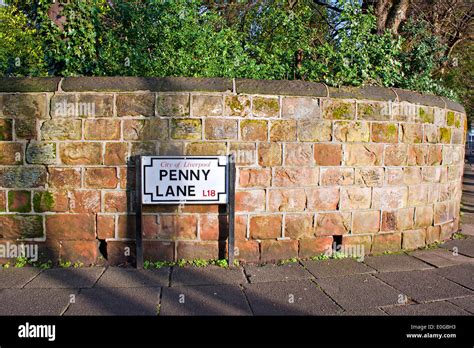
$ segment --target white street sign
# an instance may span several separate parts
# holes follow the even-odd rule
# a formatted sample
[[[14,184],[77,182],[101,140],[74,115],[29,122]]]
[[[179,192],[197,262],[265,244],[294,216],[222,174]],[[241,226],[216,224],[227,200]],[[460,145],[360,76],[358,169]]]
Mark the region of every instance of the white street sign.
[[[141,162],[142,166],[141,170],[142,176],[142,204],[148,204],[223,204],[227,203],[227,170],[228,156],[143,156]]]

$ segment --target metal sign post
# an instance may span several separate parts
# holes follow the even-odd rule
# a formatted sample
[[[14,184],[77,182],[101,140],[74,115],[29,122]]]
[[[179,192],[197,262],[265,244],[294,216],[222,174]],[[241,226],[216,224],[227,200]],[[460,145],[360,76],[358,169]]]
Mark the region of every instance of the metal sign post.
[[[234,265],[235,239],[234,233],[235,227],[235,182],[236,178],[235,159],[234,155],[227,156],[136,156],[136,268],[143,268],[142,217],[142,205],[153,204],[226,204],[226,211],[228,215],[228,258],[229,266]]]
[[[137,155],[135,159],[136,177],[136,231],[136,269],[143,269],[143,254],[142,231],[142,167],[141,156]]]
[[[228,192],[227,209],[229,230],[228,239],[228,266],[234,266],[235,242],[235,182],[236,174],[235,161],[235,157],[232,153],[229,157],[227,166],[228,170]]]

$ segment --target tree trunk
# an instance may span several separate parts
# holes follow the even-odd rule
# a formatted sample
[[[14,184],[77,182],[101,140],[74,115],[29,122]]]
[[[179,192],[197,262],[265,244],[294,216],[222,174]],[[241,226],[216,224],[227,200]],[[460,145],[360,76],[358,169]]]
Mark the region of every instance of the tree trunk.
[[[410,0],[396,0],[391,9],[389,13],[388,17],[386,21],[386,29],[394,34],[398,34],[398,30],[401,23],[406,17],[407,10],[410,4]]]

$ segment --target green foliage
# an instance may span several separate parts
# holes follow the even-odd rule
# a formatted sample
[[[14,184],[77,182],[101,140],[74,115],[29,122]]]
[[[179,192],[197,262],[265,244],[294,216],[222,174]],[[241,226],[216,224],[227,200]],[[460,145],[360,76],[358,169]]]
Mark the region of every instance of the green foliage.
[[[59,264],[58,262],[59,267],[64,268],[69,268],[73,265],[71,261],[67,261],[59,260]]]
[[[299,262],[298,261],[298,258],[290,258],[288,259],[282,260],[277,264],[282,265],[288,264],[295,263]]]
[[[453,234],[453,239],[458,240],[462,240],[467,238],[467,236],[459,232]]]
[[[14,267],[17,268],[22,268],[29,264],[29,259],[25,257],[18,257],[16,260]]]
[[[0,7],[0,36],[2,43],[0,50],[0,74],[6,76],[42,76],[46,75],[67,76],[87,75],[102,76],[150,76],[239,77],[261,79],[300,79],[323,82],[331,86],[348,86],[375,85],[401,87],[455,98],[457,94],[465,96],[473,93],[460,87],[460,74],[452,73],[442,80],[434,75],[446,58],[444,47],[436,36],[432,35],[423,21],[409,21],[404,25],[402,36],[394,36],[389,33],[376,35],[376,18],[372,12],[362,11],[359,2],[339,0],[337,6],[344,10],[338,14],[326,10],[316,11],[312,1],[298,1],[292,6],[285,0],[266,0],[234,4],[240,8],[232,19],[226,18],[226,12],[212,2],[196,0],[161,1],[123,0],[95,0],[73,1],[57,7],[58,16],[51,16],[51,0],[11,0],[9,6]],[[15,66],[15,58],[20,57],[21,65]],[[329,23],[338,23],[332,30]]]
[[[41,39],[37,34],[37,32],[28,20],[27,16],[20,12],[14,6],[0,6],[0,74],[11,76],[45,76],[47,73],[47,67],[44,58],[44,54]]]

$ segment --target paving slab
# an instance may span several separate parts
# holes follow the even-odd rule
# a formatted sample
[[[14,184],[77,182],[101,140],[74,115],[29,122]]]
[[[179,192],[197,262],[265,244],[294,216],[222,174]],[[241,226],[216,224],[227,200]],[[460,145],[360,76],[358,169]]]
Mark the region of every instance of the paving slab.
[[[305,268],[312,274],[317,278],[335,277],[351,275],[357,274],[372,273],[376,272],[374,269],[369,267],[363,263],[358,261],[354,259],[335,259],[331,260],[303,261],[303,263]]]
[[[77,295],[78,289],[39,289],[25,288],[23,289],[5,289],[0,292],[0,315],[36,316],[45,316],[52,315],[57,316],[63,313],[67,307],[71,299],[71,295]]]
[[[470,264],[464,264],[466,265],[450,266],[452,267],[441,268],[433,270],[433,273],[448,279],[468,288],[474,291],[474,265]]]
[[[309,280],[299,280],[299,281],[255,283],[245,285],[244,290],[251,307],[254,315],[328,315],[341,314],[344,310],[339,306],[325,294],[321,290],[315,283]]]
[[[20,288],[24,286],[33,279],[40,273],[40,269],[34,268],[24,267],[26,268],[16,268],[0,269],[0,289],[15,288]]]
[[[213,315],[252,315],[251,310],[241,288],[237,285],[226,285],[218,285],[188,286],[164,288],[162,295],[160,311],[160,315],[166,316],[171,315],[200,315],[204,316]]]
[[[82,289],[76,297],[75,302],[70,305],[64,315],[68,316],[87,315],[93,316],[97,315],[104,316],[127,316],[131,315],[150,316],[156,316],[158,313],[158,307],[161,289],[158,287],[117,287],[113,288],[102,288]]]
[[[403,294],[418,302],[422,302],[447,299],[474,294],[473,292],[453,282],[439,276],[430,271],[412,271],[410,272],[395,272],[379,273],[375,275],[378,278],[397,289]]]
[[[296,280],[313,279],[313,276],[298,263],[290,263],[292,264],[279,265],[269,264],[261,266],[249,265],[245,266],[245,272],[249,279],[250,283],[268,282],[275,281],[285,281]]]
[[[407,255],[402,254],[398,255],[393,255],[375,256],[365,257],[363,262],[380,272],[408,271],[417,270],[424,270],[433,268],[434,267],[414,257]]]
[[[424,303],[420,304],[404,305],[382,308],[390,315],[395,315],[408,316],[415,315],[419,316],[428,315],[436,316],[459,315],[471,315],[468,312],[458,307],[453,304],[446,301],[440,301],[436,302]]]
[[[459,254],[474,258],[474,238],[470,237],[470,238],[455,240],[451,240],[447,242],[440,246],[441,248],[446,249],[452,251],[457,251]]]
[[[90,268],[61,268],[45,270],[25,286],[27,288],[90,288],[96,283],[100,276],[104,272],[104,268],[100,267],[92,267]]]
[[[449,303],[450,302],[470,313],[473,314],[474,314],[474,296],[470,296],[466,297],[448,300]]]
[[[447,267],[467,263],[474,263],[474,259],[463,255],[458,254],[456,255],[452,252],[445,249],[435,249],[433,250],[421,250],[415,251],[410,253],[410,255],[436,267]]]
[[[318,279],[317,282],[326,293],[341,306],[348,311],[359,311],[382,306],[397,304],[400,292],[385,284],[370,274],[359,274],[343,277],[339,277]]]
[[[461,225],[461,233],[465,235],[472,236],[470,237],[474,236],[474,223],[469,223],[467,224],[462,222]]]
[[[171,275],[171,286],[194,285],[206,285],[229,284],[240,284],[247,283],[247,281],[242,268],[224,268],[216,266],[209,266],[204,268],[194,267],[173,267]]]
[[[168,286],[170,269],[169,267],[164,267],[159,269],[147,270],[140,270],[129,268],[123,268],[109,267],[103,274],[95,286],[96,288],[107,287],[123,288],[146,287],[153,287]]]

